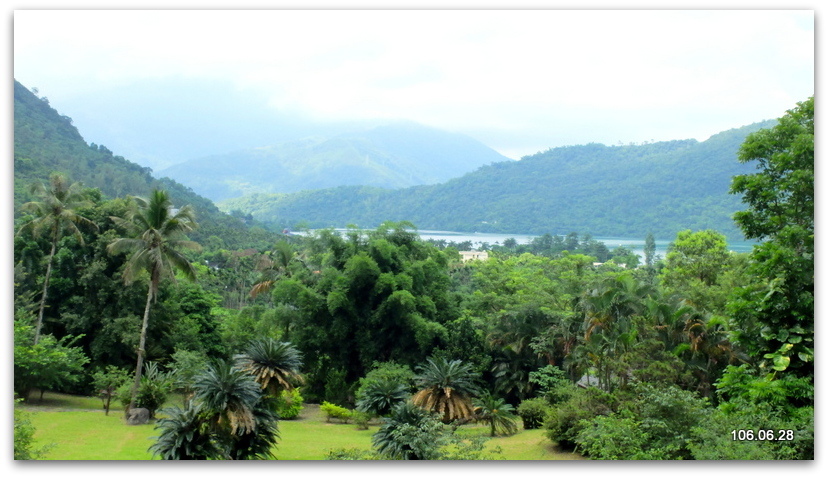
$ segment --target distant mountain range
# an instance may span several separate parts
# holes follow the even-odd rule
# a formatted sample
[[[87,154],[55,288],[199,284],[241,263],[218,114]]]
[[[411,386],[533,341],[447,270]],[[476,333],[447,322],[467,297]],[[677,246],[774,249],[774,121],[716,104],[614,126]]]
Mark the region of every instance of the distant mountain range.
[[[249,242],[246,215],[275,227],[374,227],[385,221],[410,221],[421,229],[538,234],[590,233],[595,236],[642,237],[652,231],[659,239],[671,240],[680,229],[716,229],[735,241],[743,238],[731,219],[733,212],[744,208],[739,197],[727,194],[733,175],[753,172],[755,166],[738,163],[735,155],[748,133],[774,125],[774,120],[725,131],[704,141],[686,140],[619,146],[592,144],[554,148],[516,161],[505,159],[469,138],[409,123],[399,123],[365,129],[359,133],[338,133],[303,142],[288,142],[244,153],[260,159],[260,164],[245,164],[238,158],[229,166],[258,171],[249,184],[264,188],[270,183],[288,184],[290,175],[256,168],[276,167],[318,173],[320,187],[326,176],[367,179],[370,172],[389,181],[442,182],[406,187],[355,185],[277,194],[257,193],[221,202],[222,213],[213,202],[202,196],[202,183],[192,183],[191,189],[172,179],[153,177],[150,169],[138,165],[100,145],[86,143],[70,117],[59,114],[45,98],[39,98],[15,80],[14,89],[14,208],[31,198],[26,187],[34,181],[44,181],[52,171],[60,171],[112,197],[129,194],[144,195],[154,186],[170,190],[176,205],[191,204],[197,209],[202,226],[193,237],[198,240],[221,236],[227,247]],[[217,166],[214,175],[226,179],[232,175],[233,167]],[[312,158],[301,164],[288,150]],[[261,241],[268,242],[270,236],[261,231]],[[349,158],[338,165],[330,158]],[[470,159],[453,163],[450,159],[466,157]]]
[[[659,239],[671,240],[679,230],[716,229],[736,241],[744,238],[731,219],[734,212],[743,208],[739,197],[727,194],[733,175],[752,172],[754,166],[737,162],[737,152],[748,133],[774,125],[772,120],[719,133],[705,141],[683,140],[636,145],[612,146],[593,144],[555,148],[515,161],[495,163],[441,184],[392,190],[367,187],[343,187],[290,194],[257,194],[218,203],[225,210],[238,210],[279,227],[342,227],[351,224],[361,227],[374,227],[384,221],[411,220],[419,229],[537,234],[589,233],[596,236],[643,237],[650,231]]]
[[[167,176],[196,190],[210,199],[217,201],[253,193],[287,193],[349,185],[372,186],[393,189],[425,184],[436,184],[464,174],[484,165],[510,160],[470,137],[420,125],[412,122],[395,122],[361,131],[334,135],[330,137],[306,139],[191,160],[158,171],[158,175]]]

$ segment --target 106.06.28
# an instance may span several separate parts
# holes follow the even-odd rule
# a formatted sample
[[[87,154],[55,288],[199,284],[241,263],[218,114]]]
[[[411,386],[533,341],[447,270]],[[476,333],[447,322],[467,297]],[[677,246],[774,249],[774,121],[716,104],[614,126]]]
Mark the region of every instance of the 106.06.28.
[[[794,436],[794,431],[789,429],[767,430],[760,429],[755,431],[750,429],[746,430],[731,430],[732,439],[735,441],[787,441],[793,440]]]

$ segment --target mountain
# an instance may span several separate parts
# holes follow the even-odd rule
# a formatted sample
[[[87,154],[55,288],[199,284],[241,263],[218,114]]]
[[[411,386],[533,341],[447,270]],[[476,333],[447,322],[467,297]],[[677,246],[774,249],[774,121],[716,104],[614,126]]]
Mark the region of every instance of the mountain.
[[[57,112],[45,98],[40,98],[15,80],[14,89],[14,209],[18,214],[20,205],[34,199],[28,191],[29,185],[35,182],[46,182],[52,172],[62,172],[73,182],[81,182],[87,187],[98,188],[104,195],[112,198],[129,195],[146,196],[154,187],[167,190],[176,206],[191,205],[195,210],[200,227],[189,235],[194,240],[202,242],[214,236],[223,242],[222,246],[227,248],[248,247],[251,240],[270,244],[276,236],[260,228],[251,228],[242,219],[230,216],[220,211],[212,201],[196,194],[187,187],[167,178],[157,179],[151,175],[151,170],[131,162],[102,146],[87,143],[73,124],[72,119]]]
[[[410,221],[421,229],[536,234],[564,234],[575,231],[596,236],[644,237],[649,230],[659,239],[671,240],[679,230],[715,228],[733,240],[744,239],[730,216],[742,208],[739,197],[728,194],[731,177],[754,171],[754,166],[738,163],[736,154],[748,133],[773,125],[773,120],[718,133],[705,141],[682,140],[636,145],[610,146],[592,144],[555,148],[515,161],[497,162],[441,184],[393,190],[365,187],[341,187],[317,191],[272,195],[258,194],[219,203],[224,210],[236,209],[283,228],[301,225],[308,227],[340,227],[353,224],[363,227],[374,227],[384,221]]]
[[[348,185],[374,186],[394,189],[417,185],[443,182],[474,170],[483,165],[509,159],[468,136],[444,131],[410,122],[395,122],[359,131],[339,134],[324,138],[312,138],[190,160],[159,171],[158,175],[167,176],[193,188],[205,196],[217,201],[253,193],[286,193]]]

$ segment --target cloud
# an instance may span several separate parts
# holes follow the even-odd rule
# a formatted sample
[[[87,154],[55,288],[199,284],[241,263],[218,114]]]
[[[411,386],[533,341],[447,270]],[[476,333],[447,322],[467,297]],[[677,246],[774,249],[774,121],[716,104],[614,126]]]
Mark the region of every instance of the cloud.
[[[512,145],[521,137],[548,138],[548,146],[585,136],[574,128],[589,128],[597,141],[616,136],[623,141],[674,139],[665,135],[708,135],[727,128],[778,116],[814,91],[814,48],[813,11],[714,10],[708,11],[494,10],[402,11],[398,10],[168,11],[59,11],[28,10],[15,12],[15,77],[51,96],[71,97],[86,94],[103,85],[128,85],[151,78],[177,77],[204,78],[233,82],[237,88],[265,96],[275,109],[299,111],[323,119],[405,118],[448,129],[469,132],[499,131],[502,138],[513,132]]]

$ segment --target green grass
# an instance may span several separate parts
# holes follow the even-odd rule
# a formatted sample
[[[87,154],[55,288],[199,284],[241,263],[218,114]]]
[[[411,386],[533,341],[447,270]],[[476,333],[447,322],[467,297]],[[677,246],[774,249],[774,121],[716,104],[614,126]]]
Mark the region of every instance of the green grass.
[[[151,460],[152,456],[148,449],[157,433],[153,425],[130,426],[124,425],[122,408],[115,404],[107,417],[104,413],[100,399],[47,393],[41,403],[35,395],[30,403],[18,406],[31,413],[31,420],[36,429],[34,446],[54,445],[45,456],[46,460]],[[366,430],[358,430],[355,424],[327,423],[317,405],[306,405],[299,419],[279,421],[280,437],[274,454],[281,460],[324,460],[328,450],[342,448],[354,448],[370,450],[372,436],[379,427],[375,423]],[[522,430],[513,436],[493,438],[486,443],[488,448],[501,447],[503,458],[510,460],[575,460],[583,458],[576,454],[559,452],[540,430]],[[460,429],[464,435],[486,435],[488,426],[467,426]]]

